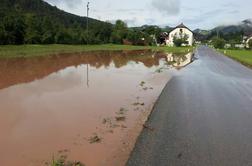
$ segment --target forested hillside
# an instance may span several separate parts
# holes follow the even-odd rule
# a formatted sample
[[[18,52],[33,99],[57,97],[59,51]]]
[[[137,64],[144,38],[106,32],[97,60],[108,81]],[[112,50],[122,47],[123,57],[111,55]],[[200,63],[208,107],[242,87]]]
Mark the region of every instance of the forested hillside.
[[[86,29],[87,21],[86,17],[82,17],[71,14],[57,8],[41,0],[0,0],[0,45],[13,44],[87,44],[99,44],[110,43],[121,44],[144,45],[150,45],[157,42],[153,39],[159,36],[161,29],[156,26],[145,26],[138,28],[128,28],[126,23],[120,20],[116,21],[115,25],[97,20],[93,19],[89,19],[89,29],[88,34]]]
[[[89,35],[87,35],[86,28],[86,17],[82,17],[71,14],[63,11],[57,8],[52,6],[45,2],[41,0],[0,0],[0,44],[50,44],[54,43],[65,44],[78,44],[85,43],[89,42],[90,44],[95,43],[109,43],[112,30],[112,24],[100,21],[93,19],[89,19],[89,24],[90,30]]]

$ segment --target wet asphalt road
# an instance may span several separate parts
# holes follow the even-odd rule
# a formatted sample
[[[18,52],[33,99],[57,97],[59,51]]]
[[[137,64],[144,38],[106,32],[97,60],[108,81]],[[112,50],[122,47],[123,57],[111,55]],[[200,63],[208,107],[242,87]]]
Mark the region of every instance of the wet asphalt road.
[[[197,51],[196,56],[198,59],[185,68],[175,73],[174,76],[165,88],[159,99],[149,120],[146,124],[154,130],[144,129],[139,138],[127,164],[129,166],[252,166],[252,70],[224,56],[219,54],[208,48],[202,46]]]

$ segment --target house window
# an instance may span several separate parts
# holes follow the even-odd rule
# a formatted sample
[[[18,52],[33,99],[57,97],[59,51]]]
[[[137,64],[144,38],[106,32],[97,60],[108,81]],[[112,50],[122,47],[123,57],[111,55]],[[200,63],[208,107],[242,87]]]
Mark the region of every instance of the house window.
[[[180,33],[183,33],[183,29],[180,29]]]

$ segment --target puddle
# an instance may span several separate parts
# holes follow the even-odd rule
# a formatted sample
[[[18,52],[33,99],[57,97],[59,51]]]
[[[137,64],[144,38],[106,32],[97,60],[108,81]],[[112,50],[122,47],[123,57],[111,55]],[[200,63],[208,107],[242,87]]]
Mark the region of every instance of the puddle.
[[[87,165],[97,166],[104,165],[123,165],[147,116],[166,83],[170,78],[168,69],[172,67],[177,67],[186,66],[185,62],[190,55],[175,55],[160,53],[155,53],[148,51],[118,51],[114,52],[97,52],[81,54],[44,57],[24,59],[0,59],[0,128],[1,132],[0,143],[0,165],[11,165],[15,166],[24,165],[45,165],[51,162],[53,158],[61,157],[62,153],[70,161],[78,161]]]

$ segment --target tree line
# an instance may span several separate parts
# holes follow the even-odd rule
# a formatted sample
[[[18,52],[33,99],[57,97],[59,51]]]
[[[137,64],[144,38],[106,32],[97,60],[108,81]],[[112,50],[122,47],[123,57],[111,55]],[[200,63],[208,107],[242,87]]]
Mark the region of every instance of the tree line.
[[[18,13],[14,13],[5,16],[0,20],[0,44],[79,44],[88,43],[92,44],[103,43],[107,43],[109,42],[112,30],[112,26],[111,24],[99,22],[95,24],[95,26],[91,24],[89,34],[87,34],[87,30],[82,26],[75,21],[71,26],[65,26],[58,22],[53,21],[49,16],[41,17],[36,15],[30,14],[23,15]]]
[[[137,28],[129,28],[125,22],[118,20],[113,24],[89,18],[89,29],[87,32],[87,19],[84,17],[77,16],[63,11],[54,6],[53,6],[42,0],[0,0],[0,45],[15,44],[88,44],[103,44],[108,43],[142,45],[149,45],[156,42],[156,36],[160,35],[161,29],[156,26],[145,26]]]
[[[15,44],[87,44],[99,44],[110,43],[121,44],[144,45],[151,45],[155,43],[155,36],[159,36],[161,29],[155,26],[147,26],[143,28],[128,28],[126,23],[118,19],[114,25],[110,23],[106,22],[94,22],[90,21],[89,30],[87,31],[86,25],[82,25],[78,22],[74,22],[70,25],[66,26],[61,23],[56,21],[48,16],[43,17],[33,14],[24,14],[17,12],[13,12],[0,18],[0,45]]]

